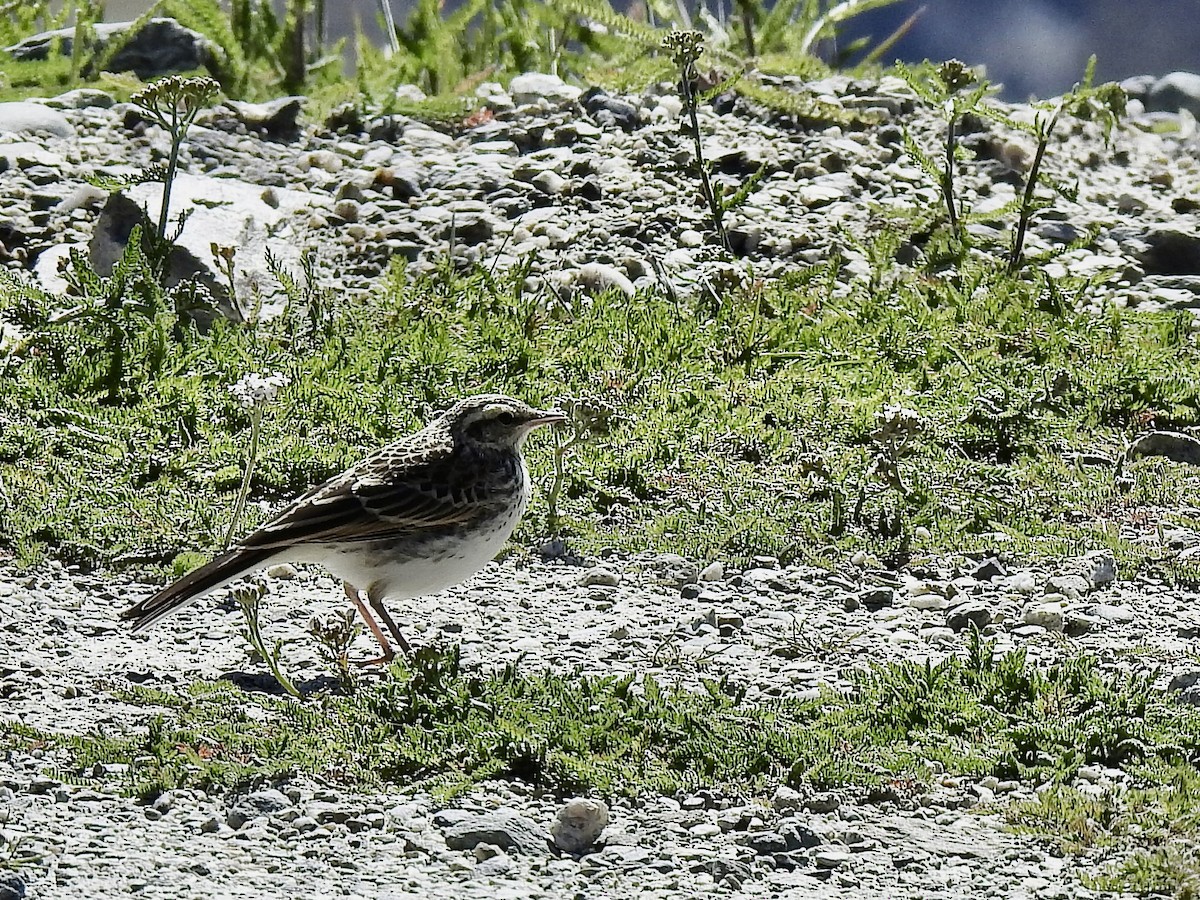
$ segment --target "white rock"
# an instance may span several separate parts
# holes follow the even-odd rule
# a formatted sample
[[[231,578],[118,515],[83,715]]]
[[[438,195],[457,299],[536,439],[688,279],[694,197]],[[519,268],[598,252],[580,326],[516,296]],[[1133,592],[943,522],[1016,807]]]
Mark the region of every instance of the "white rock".
[[[632,296],[635,292],[633,285],[629,278],[613,266],[596,262],[586,263],[578,268],[576,278],[578,284],[590,293],[601,293],[611,288],[616,288],[627,296]]]
[[[817,868],[826,869],[836,869],[848,863],[851,858],[851,853],[847,848],[835,845],[827,845],[813,849],[813,861]]]
[[[1053,591],[1061,594],[1070,599],[1078,599],[1090,590],[1090,582],[1085,578],[1078,575],[1057,575],[1048,579],[1046,590],[1047,594]]]
[[[417,85],[409,83],[397,85],[393,93],[395,99],[409,102],[418,103],[425,101],[427,97],[426,93]]]
[[[924,593],[912,597],[909,601],[909,606],[915,609],[924,610],[939,610],[944,609],[949,605],[949,601],[945,597],[935,593]]]
[[[264,187],[234,179],[179,173],[171,186],[171,229],[183,209],[191,212],[168,260],[168,283],[193,279],[208,287],[226,315],[239,321],[256,294],[264,297],[258,316],[265,319],[280,314],[288,302],[265,262],[268,253],[295,277],[302,280],[301,247],[291,223],[300,212],[330,203],[326,196],[273,187],[268,194]],[[101,274],[108,275],[120,258],[133,226],[156,227],[163,185],[152,181],[111,194],[99,217],[89,247],[91,264]],[[231,298],[227,279],[212,258],[212,244],[235,247],[234,276],[236,295]]]
[[[1048,631],[1061,632],[1064,627],[1065,616],[1062,604],[1057,602],[1031,604],[1024,609],[1022,617],[1023,624],[1040,626]]]
[[[60,244],[51,247],[39,254],[33,269],[37,281],[48,291],[55,294],[65,294],[69,287],[68,283],[61,273],[60,264],[69,260],[71,246],[66,244]]]
[[[543,99],[555,104],[572,103],[583,93],[580,88],[567,84],[558,76],[542,73],[526,73],[514,77],[509,86],[509,93],[517,105],[536,103]]]
[[[595,842],[609,821],[609,811],[607,805],[601,800],[582,798],[573,798],[565,803],[558,811],[551,825],[550,832],[555,845],[560,849],[569,853],[579,853]]]
[[[1038,581],[1035,575],[1031,572],[1026,571],[1014,573],[1003,579],[1003,583],[1006,588],[1017,593],[1026,594],[1033,594],[1038,588]]]
[[[660,110],[662,115],[668,118],[676,118],[681,115],[683,108],[682,100],[678,97],[673,95],[669,95],[659,98],[656,107],[652,113],[652,117],[657,117]]]
[[[1118,623],[1130,623],[1136,620],[1136,614],[1133,609],[1125,605],[1104,604],[1094,604],[1088,609],[1091,614],[1107,621]]]
[[[598,586],[605,586],[614,587],[619,585],[621,578],[620,574],[604,567],[598,566],[587,570],[577,579],[577,584],[583,587]]]
[[[803,805],[804,799],[803,795],[798,791],[785,785],[781,785],[774,792],[771,799],[772,808],[776,811],[781,813],[792,812],[798,809]]]
[[[0,134],[17,133],[47,134],[56,138],[65,139],[74,137],[76,133],[74,128],[63,114],[40,103],[19,101],[0,103]]]

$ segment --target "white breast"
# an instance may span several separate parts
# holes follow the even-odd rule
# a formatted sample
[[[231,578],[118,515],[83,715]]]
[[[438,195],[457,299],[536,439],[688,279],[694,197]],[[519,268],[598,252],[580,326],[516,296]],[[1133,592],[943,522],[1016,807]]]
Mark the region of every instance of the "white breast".
[[[446,537],[423,543],[419,556],[411,556],[383,543],[352,545],[311,545],[302,561],[321,563],[336,576],[362,590],[377,586],[373,592],[388,600],[404,600],[439,592],[465,581],[480,571],[501,552],[524,512],[530,496],[529,476],[523,461],[520,497],[504,517],[495,519],[486,533]]]

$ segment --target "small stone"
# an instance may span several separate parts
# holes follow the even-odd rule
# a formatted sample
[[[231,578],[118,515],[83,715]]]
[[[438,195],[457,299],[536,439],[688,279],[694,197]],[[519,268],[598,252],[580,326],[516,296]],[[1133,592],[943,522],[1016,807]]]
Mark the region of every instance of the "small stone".
[[[0,870],[0,900],[23,900],[26,895],[26,887],[24,879],[17,871],[7,870]]]
[[[347,222],[355,222],[359,219],[360,205],[357,201],[350,199],[345,199],[337,202],[332,209],[335,215]]]
[[[946,614],[947,625],[955,632],[965,631],[973,625],[981,630],[991,624],[993,620],[993,606],[978,600],[971,600],[960,604],[948,610]]]
[[[152,802],[152,807],[161,813],[165,813],[171,810],[174,806],[176,797],[173,791],[164,791]]]
[[[1038,582],[1036,576],[1031,572],[1020,572],[1007,576],[1004,580],[1004,586],[1008,589],[1017,593],[1026,594],[1033,594],[1038,588]]]
[[[266,571],[267,577],[280,580],[293,580],[297,575],[297,571],[296,567],[288,563],[281,563],[269,567]]]
[[[1136,617],[1134,610],[1125,605],[1101,604],[1093,604],[1088,610],[1090,614],[1106,621],[1122,624],[1127,624],[1135,621]]]
[[[700,582],[712,582],[724,580],[724,567],[722,563],[718,561],[714,561],[701,570],[698,577]]]
[[[1058,602],[1046,602],[1028,605],[1021,616],[1024,624],[1034,626],[1039,626],[1049,631],[1060,632],[1064,630],[1065,620],[1065,613],[1062,604]]]
[[[936,593],[924,593],[911,597],[908,604],[911,608],[921,610],[938,610],[945,609],[949,604],[948,598]]]
[[[535,103],[543,99],[552,104],[562,104],[571,103],[578,99],[583,92],[580,88],[566,84],[560,77],[542,73],[525,73],[514,77],[509,84],[509,92],[515,104],[520,105]]]
[[[1098,629],[1101,624],[1099,619],[1082,613],[1074,612],[1067,615],[1063,630],[1070,637],[1079,637]]]
[[[276,789],[268,789],[254,792],[238,799],[226,814],[226,825],[235,830],[239,829],[248,822],[256,818],[273,816],[292,807],[292,803],[283,793]]]
[[[503,854],[504,852],[501,848],[493,844],[485,843],[480,843],[473,848],[472,854],[478,862],[483,862],[494,858]]]
[[[61,113],[42,104],[22,101],[0,103],[0,134],[26,133],[31,134],[46,134],[59,139],[67,139],[75,136],[75,129]]]
[[[1091,783],[1097,783],[1104,779],[1104,772],[1101,766],[1093,765],[1083,765],[1077,771],[1077,777],[1082,780]]]
[[[698,580],[699,568],[695,563],[678,554],[664,553],[651,558],[645,567],[660,583],[674,585],[681,588],[683,584],[694,583]]]
[[[619,585],[621,580],[620,574],[604,567],[598,566],[586,570],[577,580],[578,585],[584,587],[598,586],[615,587]]]
[[[969,792],[975,796],[977,802],[983,804],[992,803],[995,799],[995,792],[989,788],[981,784],[975,784],[968,787]]]
[[[1047,581],[1045,594],[1058,593],[1071,600],[1077,600],[1090,590],[1090,585],[1087,579],[1078,575],[1061,575],[1050,577]]]
[[[839,795],[833,792],[820,792],[812,795],[804,801],[804,808],[808,811],[821,814],[830,813],[841,807],[841,799]]]
[[[600,294],[613,288],[628,297],[632,297],[636,291],[631,280],[616,267],[598,262],[589,262],[579,267],[576,273],[576,283],[590,294]]]
[[[826,869],[837,869],[847,864],[851,858],[851,853],[847,848],[834,845],[827,845],[822,847],[815,848],[812,852],[813,863],[819,868]]]
[[[200,826],[200,832],[204,834],[212,834],[219,833],[223,824],[218,817],[212,816],[205,820]]]
[[[580,853],[595,842],[609,821],[609,809],[603,801],[589,798],[573,798],[565,803],[558,811],[550,827],[551,838],[559,849],[569,853]]]
[[[60,782],[54,779],[44,775],[36,775],[31,780],[27,789],[29,794],[40,795],[50,794],[56,788],[60,786]]]
[[[971,577],[979,581],[989,581],[994,578],[1005,576],[1007,573],[1002,563],[995,557],[991,557],[981,562],[971,573]]]
[[[788,843],[784,836],[774,831],[760,831],[746,835],[743,842],[759,856],[770,856],[775,854],[788,852]]]
[[[857,595],[857,599],[862,606],[871,611],[876,611],[893,606],[896,598],[896,592],[894,588],[888,587],[875,587],[862,590]]]
[[[503,809],[492,812],[477,814],[468,813],[461,820],[447,828],[444,836],[447,846],[453,850],[470,850],[482,843],[493,844],[506,851],[529,854],[545,850],[547,843],[545,830],[530,818],[510,810]],[[444,817],[445,810],[439,816]]]
[[[532,185],[547,195],[554,196],[566,193],[570,187],[570,182],[552,170],[547,170],[540,173],[532,179]]]
[[[744,619],[741,615],[736,613],[727,612],[725,613],[717,613],[715,619],[715,623],[718,629],[724,633],[725,630],[740,631],[744,628]]]
[[[771,805],[774,810],[781,813],[793,812],[800,808],[804,800],[804,796],[798,791],[785,785],[781,785],[776,789],[771,798]]]
[[[1096,587],[1113,582],[1117,577],[1117,572],[1115,558],[1110,550],[1099,550],[1087,553],[1084,559],[1088,562],[1090,571],[1086,575],[1092,586]]]
[[[57,109],[75,109],[96,108],[107,109],[112,107],[115,103],[113,96],[101,90],[95,89],[81,88],[62,93],[44,103],[48,106]]]

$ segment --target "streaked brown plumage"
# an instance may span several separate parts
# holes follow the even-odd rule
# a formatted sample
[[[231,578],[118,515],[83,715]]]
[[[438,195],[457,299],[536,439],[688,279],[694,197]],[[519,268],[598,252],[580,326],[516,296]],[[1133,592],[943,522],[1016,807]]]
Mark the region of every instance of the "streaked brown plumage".
[[[403,649],[408,647],[383,603],[387,600],[402,600],[437,592],[471,577],[498,553],[524,512],[531,490],[521,448],[528,433],[538,426],[564,420],[560,413],[534,409],[518,400],[499,395],[479,395],[462,400],[422,430],[386,446],[293,502],[272,520],[249,534],[234,548],[120,614],[140,632],[185,605],[255,569],[283,561],[320,563],[346,582],[347,592],[380,642],[385,660],[394,654],[358,593],[357,585]]]

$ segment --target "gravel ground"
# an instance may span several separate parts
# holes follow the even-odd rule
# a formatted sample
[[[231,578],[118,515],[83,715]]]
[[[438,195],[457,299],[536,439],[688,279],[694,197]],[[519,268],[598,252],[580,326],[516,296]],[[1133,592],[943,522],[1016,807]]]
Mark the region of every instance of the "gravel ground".
[[[521,783],[490,782],[445,805],[414,785],[365,796],[306,779],[229,797],[177,790],[148,805],[53,778],[53,758],[40,752],[11,754],[0,763],[0,803],[8,816],[2,834],[43,857],[17,870],[30,898],[118,896],[260,898],[291,895],[367,897],[689,897],[697,895],[835,897],[1091,897],[1077,882],[1079,867],[1097,860],[1063,860],[1036,841],[1006,833],[1000,811],[1005,801],[1032,796],[1034,785],[949,778],[922,794],[871,804],[850,792],[800,793],[783,788],[768,796],[694,795],[612,803],[608,828],[582,856],[555,851],[546,836],[563,798],[542,795]],[[1004,648],[1021,647],[1044,663],[1080,649],[1098,654],[1107,668],[1142,668],[1148,658],[1163,666],[1163,681],[1196,672],[1186,645],[1200,627],[1194,596],[1154,582],[1111,580],[1111,561],[1101,554],[1040,568],[1008,568],[999,560],[949,560],[914,578],[848,565],[841,574],[771,563],[736,573],[667,555],[590,561],[586,566],[516,559],[494,564],[471,583],[397,611],[400,623],[418,643],[460,642],[467,666],[491,667],[518,660],[529,670],[652,673],[671,682],[727,674],[759,697],[845,687],[854,667],[883,659],[939,657],[964,648],[963,622],[985,609],[993,621],[984,628]],[[0,572],[0,689],[5,717],[60,731],[139,727],[153,711],[116,700],[111,689],[138,683],[170,690],[198,679],[234,678],[251,689],[268,684],[245,656],[238,613],[218,598],[203,599],[148,635],[130,636],[115,620],[116,611],[152,588],[50,566],[33,573]],[[284,637],[289,670],[303,684],[326,674],[303,630],[308,619],[345,603],[334,580],[313,570],[270,579],[264,626],[269,637]],[[1097,784],[1123,777],[1120,772],[1099,770],[1082,775]],[[372,649],[364,636],[356,651],[366,657]]]
[[[560,853],[545,838],[564,798],[539,796],[520,784],[490,783],[444,807],[415,785],[365,797],[304,780],[221,798],[181,789],[145,806],[55,777],[54,757],[35,750],[0,759],[0,840],[40,857],[0,876],[0,900],[91,897],[656,898],[701,896],[1086,898],[1076,873],[1102,860],[1062,860],[1034,841],[1006,833],[996,806],[1031,794],[1035,785],[949,779],[916,796],[869,805],[850,793],[736,797],[710,793],[613,805],[601,839],[580,856]],[[1039,663],[1084,648],[1113,670],[1162,666],[1163,681],[1184,688],[1198,679],[1188,646],[1200,629],[1195,596],[1152,580],[1124,580],[1101,554],[1031,569],[994,559],[947,559],[906,575],[886,573],[860,558],[836,573],[758,563],[744,572],[668,557],[600,559],[585,567],[517,560],[494,565],[470,584],[395,612],[417,643],[459,642],[467,665],[494,666],[519,658],[528,669],[651,673],[692,686],[703,676],[727,674],[756,698],[845,688],[853,668],[884,659],[939,657],[962,649],[967,623],[980,624],[1003,650],[1021,646]],[[611,287],[628,292],[666,280],[679,290],[702,290],[729,267],[714,263],[695,181],[683,171],[691,150],[670,85],[623,97],[577,90],[547,76],[530,76],[509,90],[481,85],[492,116],[452,134],[400,117],[373,120],[364,134],[327,134],[307,127],[279,141],[255,135],[255,110],[215,113],[188,139],[183,171],[249,190],[255,202],[221,210],[291,246],[315,245],[341,290],[367,290],[395,254],[427,269],[443,254],[506,266],[532,253],[531,279],[565,295]],[[836,241],[849,259],[843,277],[860,277],[868,264],[839,233],[869,238],[884,209],[911,210],[937,200],[937,190],[902,152],[903,127],[934,148],[941,127],[896,78],[865,84],[839,76],[805,87],[845,109],[871,109],[877,124],[851,127],[804,123],[725,100],[701,111],[707,155],[734,186],[766,163],[768,176],[729,222],[731,239],[760,277],[823,259]],[[115,611],[152,590],[147,585],[50,566],[31,572],[0,571],[0,716],[63,731],[140,728],[150,712],[115,699],[112,689],[136,683],[169,688],[232,675],[251,690],[266,684],[245,657],[233,607],[206,599],[147,635],[132,637],[117,626]],[[1079,200],[1042,212],[1030,238],[1030,253],[1059,247],[1096,226],[1095,244],[1059,257],[1054,272],[1109,273],[1095,305],[1200,308],[1200,181],[1194,116],[1148,109],[1139,101],[1110,151],[1088,123],[1071,122],[1051,150],[1049,174],[1081,178]],[[108,195],[83,185],[86,174],[123,171],[164,157],[167,139],[105,96],[72,94],[42,110],[58,137],[33,136],[15,120],[31,111],[0,108],[0,262],[57,286],[57,260],[104,229]],[[266,630],[287,640],[288,666],[301,682],[323,676],[312,644],[299,639],[310,616],[344,602],[331,579],[306,571],[273,581]],[[982,157],[958,178],[963,199],[977,212],[1000,208],[1016,194],[1020,139],[982,124],[963,138]],[[1148,536],[1186,556],[1198,551],[1200,534],[1180,529]],[[1002,236],[1010,221],[972,225],[979,236]],[[1122,774],[1096,769],[1080,777],[1101,786]]]

